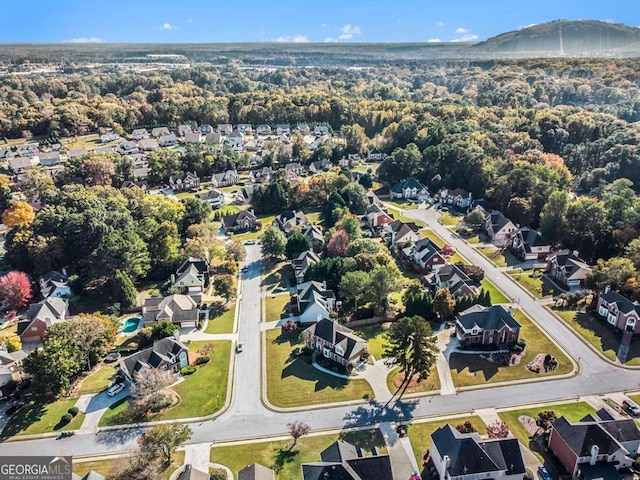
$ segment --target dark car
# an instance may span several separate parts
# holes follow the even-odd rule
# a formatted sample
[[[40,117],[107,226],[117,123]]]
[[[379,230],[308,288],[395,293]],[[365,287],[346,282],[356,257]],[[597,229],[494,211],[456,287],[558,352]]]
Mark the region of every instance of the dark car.
[[[540,465],[538,468],[538,474],[541,479],[542,480],[553,480],[547,469],[544,465]]]

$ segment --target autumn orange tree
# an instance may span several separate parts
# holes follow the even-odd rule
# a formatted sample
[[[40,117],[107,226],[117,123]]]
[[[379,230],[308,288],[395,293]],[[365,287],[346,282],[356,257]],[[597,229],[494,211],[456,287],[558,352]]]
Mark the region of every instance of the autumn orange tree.
[[[9,228],[20,227],[26,227],[34,220],[35,216],[34,210],[27,202],[21,201],[14,201],[12,205],[4,211],[1,222]]]

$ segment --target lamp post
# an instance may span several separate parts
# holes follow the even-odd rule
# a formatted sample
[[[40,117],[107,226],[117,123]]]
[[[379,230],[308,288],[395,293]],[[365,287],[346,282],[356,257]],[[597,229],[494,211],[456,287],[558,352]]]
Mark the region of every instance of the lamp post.
[[[219,394],[216,394],[217,404],[217,410],[219,410]]]

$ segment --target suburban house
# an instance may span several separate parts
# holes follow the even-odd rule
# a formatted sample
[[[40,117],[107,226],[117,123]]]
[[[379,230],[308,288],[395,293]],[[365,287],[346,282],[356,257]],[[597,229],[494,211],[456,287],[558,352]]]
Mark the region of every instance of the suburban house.
[[[225,172],[212,175],[211,185],[217,188],[219,188],[234,185],[239,182],[239,177],[236,170],[228,170]]]
[[[166,127],[156,127],[151,130],[151,136],[155,138],[159,138],[166,135],[169,135],[170,133],[169,129]]]
[[[53,152],[42,153],[38,155],[40,165],[44,167],[51,167],[56,166],[61,164],[61,156],[60,152],[56,151],[51,151]]]
[[[145,299],[144,305],[142,311],[142,315],[145,327],[152,326],[157,322],[167,320],[181,327],[196,327],[198,323],[200,310],[196,302],[191,296],[182,294],[174,294],[166,297],[155,297]]]
[[[222,143],[222,137],[220,133],[216,132],[210,132],[205,135],[204,140],[207,143],[214,143],[218,144]]]
[[[14,154],[10,147],[0,147],[0,161],[8,160],[9,159],[14,157]]]
[[[585,279],[591,271],[591,267],[578,257],[578,252],[566,249],[549,255],[547,259],[547,275],[563,288],[568,289],[578,289],[584,286]]]
[[[157,140],[154,138],[144,138],[138,141],[138,149],[141,151],[152,151],[158,148],[159,148],[159,144]]]
[[[236,198],[243,203],[250,203],[253,196],[254,186],[252,185],[247,185],[243,187],[242,187],[238,193],[237,192]]]
[[[461,188],[454,189],[443,189],[440,193],[440,201],[442,205],[446,205],[453,206],[459,209],[465,209],[469,208],[472,202],[472,194],[466,190]]]
[[[88,154],[90,152],[86,149],[70,149],[67,154],[68,158],[75,158],[82,157]],[[138,153],[136,150],[135,152],[131,152],[134,153]],[[137,149],[137,145],[136,143],[136,147]],[[131,142],[134,143],[136,142]]]
[[[290,172],[298,176],[302,175],[304,173],[305,169],[303,165],[302,165],[298,162],[290,162],[292,163],[287,163],[284,168],[285,172]]]
[[[204,138],[199,131],[195,132],[186,132],[184,135],[184,142],[187,143],[201,143],[204,139]]]
[[[369,205],[373,205],[382,206],[382,202],[375,193],[371,190],[370,190],[368,191],[367,192],[367,198]]]
[[[146,129],[142,128],[140,129],[134,129],[132,132],[132,136],[133,140],[138,141],[148,138],[150,137],[149,133]]]
[[[512,222],[501,213],[497,211],[495,211],[486,216],[484,228],[492,243],[499,247],[504,247],[508,246],[511,240],[511,235],[517,228]]]
[[[323,318],[328,318],[335,307],[335,295],[333,291],[326,289],[326,284],[313,281],[309,281],[297,285],[296,307],[297,313],[297,322],[305,324],[314,323]]]
[[[232,215],[221,216],[221,221],[223,232],[233,232],[253,230],[256,226],[257,218],[252,211],[242,211]]]
[[[223,143],[233,149],[235,147],[242,147],[244,143],[244,136],[241,132],[238,131],[229,133]]]
[[[38,155],[39,151],[39,145],[36,143],[31,143],[29,144],[17,145],[16,150],[17,155],[25,157],[31,156]]]
[[[635,334],[640,332],[640,305],[636,302],[632,302],[625,297],[607,287],[604,293],[598,297],[597,308],[597,313],[610,324],[614,326],[620,331]]]
[[[225,136],[230,134],[234,131],[232,125],[228,124],[218,124],[217,127],[217,132]],[[210,132],[202,132],[205,133],[205,134]]]
[[[372,229],[380,229],[393,222],[394,220],[389,214],[379,206],[375,204],[371,204],[367,209],[363,218],[365,221],[367,226]]]
[[[534,260],[545,260],[550,252],[550,244],[544,240],[540,234],[536,231],[526,227],[523,227],[511,233],[511,249],[516,256],[523,261]]]
[[[205,192],[199,193],[195,195],[198,198],[209,203],[213,208],[219,208],[225,204],[225,198],[223,193],[216,189],[212,189]]]
[[[268,135],[271,133],[271,128],[269,125],[263,124],[262,125],[258,125],[256,129],[256,133],[261,136]]]
[[[389,455],[385,454],[379,454],[375,446],[371,455],[365,455],[362,449],[344,441],[337,441],[319,454],[322,461],[302,464],[302,480],[389,480],[394,478]]]
[[[70,287],[66,269],[62,269],[61,271],[52,271],[40,277],[38,281],[41,293],[43,298],[54,297],[54,298],[67,297],[71,296],[72,292]]]
[[[312,251],[304,251],[297,257],[292,260],[292,266],[293,270],[296,280],[297,284],[303,283],[305,274],[309,266],[320,261],[320,257]]]
[[[588,416],[577,422],[571,422],[564,417],[560,418],[553,423],[549,440],[549,448],[555,455],[573,479],[593,480],[602,478],[606,479],[623,478],[617,471],[631,466],[636,458],[640,444],[640,431],[633,419],[602,421]]]
[[[382,161],[386,158],[386,154],[382,152],[376,148],[369,150],[367,156],[367,162],[380,162]]]
[[[458,315],[455,322],[456,334],[462,346],[488,346],[495,347],[499,349],[505,348],[515,344],[518,340],[521,326],[509,312],[499,305],[493,305],[489,307],[478,305],[474,305]]]
[[[301,123],[303,124],[297,124],[296,129],[298,131],[304,136],[310,135],[311,134],[311,130],[309,126],[307,124]]]
[[[237,480],[275,480],[275,472],[271,469],[260,464],[255,463],[247,466],[238,472]]]
[[[126,140],[121,142],[117,146],[117,150],[120,154],[125,155],[140,153],[139,152],[138,142],[134,141]]]
[[[290,135],[291,133],[291,129],[289,124],[277,124],[276,127],[276,133],[278,136],[285,135]]]
[[[105,134],[100,135],[100,142],[103,143],[108,143],[119,139],[121,137],[117,134],[113,133],[109,133]]]
[[[457,265],[451,264],[446,264],[437,269],[434,276],[433,281],[435,289],[448,288],[452,295],[458,297],[466,295],[476,296],[479,292],[477,287],[473,283],[467,274],[462,271]]]
[[[169,180],[169,184],[172,189],[178,191],[182,191],[193,190],[199,188],[200,184],[200,179],[195,172],[185,172],[185,173],[170,176]]]
[[[431,434],[431,444],[430,453],[433,464],[441,480],[475,480],[485,478],[489,479],[502,478],[506,480],[522,480],[526,472],[524,462],[517,438],[507,438],[482,440],[478,433],[460,433],[449,424],[439,428]]]
[[[66,320],[68,313],[68,304],[67,300],[61,298],[51,297],[37,303],[30,305],[27,315],[27,319],[19,322],[17,332],[21,339],[22,343],[33,342],[41,342],[47,329],[54,324],[62,322]]]
[[[390,245],[403,247],[407,242],[416,242],[420,239],[420,235],[417,233],[418,227],[414,223],[410,224],[407,224],[399,220],[396,220],[384,226],[384,229],[387,234],[388,242]]]
[[[311,163],[308,168],[309,172],[314,173],[318,173],[322,171],[326,171],[330,169],[333,165],[330,160],[326,159],[321,160],[317,161]]]
[[[188,133],[189,133],[193,132],[193,128],[191,125],[187,124],[182,124],[177,127],[176,132],[178,136],[184,136]]]
[[[175,134],[171,133],[170,133],[166,135],[162,135],[158,140],[159,145],[162,147],[169,147],[174,146],[179,144],[179,139]]]
[[[39,161],[34,160],[38,157],[33,157],[34,159],[30,157],[13,157],[8,159],[8,166],[10,170],[14,173],[24,173],[28,169],[32,167],[37,166]]]
[[[403,249],[403,253],[407,259],[411,261],[423,271],[427,272],[437,270],[447,264],[447,260],[442,253],[441,248],[428,238],[417,240],[412,246]],[[460,278],[469,284],[468,276],[465,276]],[[455,268],[451,270],[455,272]]]
[[[237,130],[244,135],[247,135],[252,133],[253,132],[253,128],[251,124],[238,124],[237,126]]]
[[[354,334],[352,330],[347,327],[327,318],[323,318],[309,327],[305,331],[305,338],[306,346],[322,355],[324,357],[332,360],[344,366],[351,362],[358,360],[364,352],[366,348],[366,341]]]
[[[325,125],[316,125],[313,130],[313,134],[317,137],[327,135],[329,134],[329,127]]]
[[[411,199],[420,201],[424,201],[428,200],[430,196],[427,188],[414,178],[408,178],[394,185],[390,189],[390,195],[391,199],[401,198],[402,199]]]
[[[8,352],[4,343],[0,343],[0,399],[1,399],[10,393],[9,388],[7,385],[20,380],[21,376],[21,370],[22,362],[26,356],[26,354],[22,349],[15,352]]]
[[[308,219],[302,211],[288,210],[276,216],[271,225],[279,229],[288,235],[296,227],[306,227],[309,223]]]
[[[171,287],[179,289],[183,294],[201,296],[204,286],[208,283],[209,275],[209,265],[204,259],[190,257],[183,261],[176,271],[176,274],[171,274]]]
[[[325,242],[324,237],[320,228],[313,224],[307,226],[302,233],[309,238],[313,249],[316,253],[320,252],[324,246]]]
[[[148,186],[147,182],[143,181],[136,181],[124,180],[120,187],[120,190],[128,189],[133,188],[138,188],[142,189],[145,193],[148,193]]]
[[[179,373],[180,369],[189,366],[188,347],[172,337],[168,337],[157,341],[150,347],[135,353],[121,360],[119,364],[120,370],[123,374],[126,380],[131,384],[135,383],[136,375],[140,374],[147,369],[157,369],[168,370],[174,373]]]
[[[265,167],[255,170],[251,170],[249,173],[249,181],[254,182],[262,183],[266,183],[270,181],[273,174],[275,173],[271,167]]]
[[[180,474],[175,480],[210,480],[210,476],[208,472],[205,472],[194,467],[190,464],[186,464],[184,468]]]

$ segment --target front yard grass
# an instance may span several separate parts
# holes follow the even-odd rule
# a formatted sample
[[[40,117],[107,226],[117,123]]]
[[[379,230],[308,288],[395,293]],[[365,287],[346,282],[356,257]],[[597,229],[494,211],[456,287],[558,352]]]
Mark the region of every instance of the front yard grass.
[[[521,324],[520,338],[526,340],[526,351],[519,364],[514,366],[502,366],[476,355],[452,353],[449,362],[454,383],[457,387],[525,379],[531,379],[570,373],[572,369],[572,364],[566,355],[520,310],[515,310],[513,314],[515,319]],[[527,364],[533,360],[538,353],[547,353],[556,358],[558,365],[555,371],[535,373],[527,369]]]
[[[385,338],[385,332],[380,325],[371,325],[373,326],[355,327],[354,330],[355,334],[366,340],[369,353],[374,356],[376,360],[383,359]],[[347,322],[346,326],[349,326]]]
[[[526,290],[537,298],[547,298],[557,293],[557,290],[552,283],[543,276],[543,271],[535,269],[529,270],[516,269],[506,272],[514,279]]]
[[[74,459],[72,472],[82,477],[92,470],[108,478],[115,478],[118,473],[125,464],[125,462],[129,461],[130,457],[119,457],[101,460],[79,461]],[[184,464],[185,450],[175,452],[172,456],[172,463],[160,472],[159,472],[163,479],[168,480],[173,472]]]
[[[491,299],[491,304],[509,303],[509,298],[504,295],[492,282],[485,277],[480,284],[482,289],[489,292]]]
[[[506,267],[507,263],[505,258],[501,252],[496,248],[492,246],[482,246],[475,249],[484,256],[492,263],[497,267]]]
[[[211,449],[210,461],[228,466],[236,479],[238,471],[253,463],[259,463],[276,471],[278,480],[296,480],[300,478],[301,464],[320,461],[320,453],[336,441],[341,439],[365,450],[371,450],[375,445],[381,453],[386,453],[385,443],[379,429],[334,434],[307,436],[300,439],[295,447],[289,449],[290,440],[285,440],[235,445],[215,447]]]
[[[478,433],[482,435],[486,434],[486,425],[479,416],[468,416],[463,417],[453,418],[449,420],[415,423],[409,425],[407,431],[418,465],[422,465],[424,452],[431,447],[431,434],[440,428],[450,423],[454,428],[468,420],[473,426]]]
[[[596,317],[588,312],[580,312],[573,310],[559,309],[553,308],[552,311],[564,321],[588,342],[610,360],[615,362],[622,337],[605,321]],[[640,365],[640,341],[634,339],[629,348],[626,365],[636,366]]]
[[[228,309],[226,309],[220,313],[216,311],[210,311],[210,315],[205,333],[214,334],[233,333],[235,312],[237,303],[233,302]]]
[[[204,416],[212,414],[224,405],[226,399],[230,362],[231,342],[225,341],[196,341],[189,344],[189,352],[196,352],[205,344],[214,343],[213,351],[210,355],[211,360],[207,363],[198,367],[195,373],[185,376],[183,381],[171,388],[180,396],[180,402],[176,405],[157,414],[149,414],[144,418],[133,419],[129,408],[129,402],[125,399],[114,404],[108,409],[100,420],[99,426],[119,425],[136,421],[147,421],[168,420]]]
[[[399,220],[405,223],[414,223],[422,228],[425,226],[423,222],[404,216],[402,212],[404,207],[395,207],[390,206],[386,210],[395,220]],[[390,203],[398,205],[396,204],[398,203],[392,202]],[[416,208],[413,205],[412,208]]]
[[[268,263],[268,270],[263,274],[262,283],[261,283],[265,290],[276,288],[278,286],[286,288],[288,279],[291,273],[291,262],[285,260],[281,260],[275,263]],[[279,280],[277,279],[279,274]]]
[[[439,220],[440,223],[446,226],[454,226],[458,225],[461,221],[462,219],[462,215],[460,214],[453,214],[450,212],[441,212],[442,214],[441,218]]]
[[[304,343],[296,336],[291,338],[280,336],[280,329],[271,329],[266,332],[266,364],[267,398],[270,403],[278,407],[293,407],[362,399],[366,396],[373,397],[373,391],[366,380],[358,379],[342,379],[319,371],[300,357],[292,356],[292,351],[296,348],[303,349]]]
[[[290,297],[289,293],[284,293],[282,294],[268,296],[265,301],[265,320],[266,322],[278,320],[284,317],[284,316],[288,316],[287,307],[290,301]]]
[[[420,382],[414,387],[407,388],[405,392],[406,394],[427,392],[435,391],[440,389],[440,381],[436,366],[435,365],[430,369],[428,378]],[[387,389],[393,394],[399,389],[394,384],[394,379],[401,369],[401,367],[395,367],[387,374]]]
[[[253,232],[248,232],[237,234],[232,235],[231,237],[233,240],[243,242],[249,240],[256,240],[260,239],[265,230],[270,227],[276,215],[258,215],[257,217],[262,226],[261,229],[257,230]]]
[[[467,265],[471,263],[459,254],[456,251],[449,259],[449,263],[455,264],[456,263],[461,263]]]
[[[109,384],[112,377],[116,370],[116,365],[114,364],[101,363],[98,367],[95,368],[83,379],[81,384],[77,391],[78,395],[88,394],[100,392],[106,389]]]
[[[84,413],[80,412],[69,423],[65,424],[61,422],[61,417],[72,407],[76,404],[77,398],[61,399],[50,401],[36,394],[32,394],[26,400],[26,405],[13,415],[1,434],[5,437],[23,435],[49,433],[64,430],[75,430],[81,427],[85,417]]]
[[[443,247],[446,243],[437,233],[432,230],[428,229],[427,229],[420,231],[422,238],[428,238],[435,244],[439,247]]]

